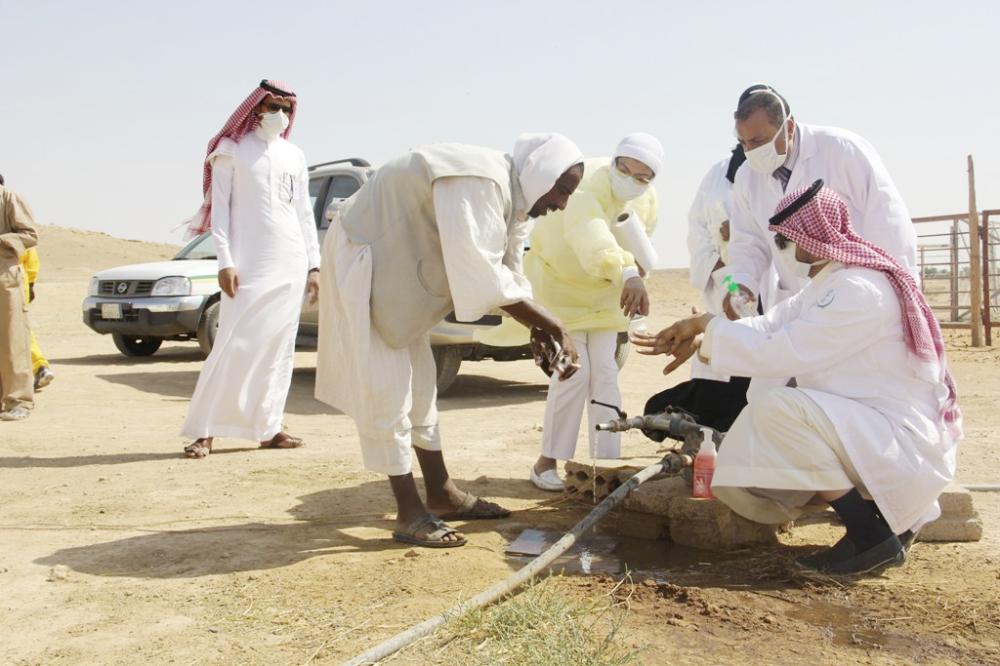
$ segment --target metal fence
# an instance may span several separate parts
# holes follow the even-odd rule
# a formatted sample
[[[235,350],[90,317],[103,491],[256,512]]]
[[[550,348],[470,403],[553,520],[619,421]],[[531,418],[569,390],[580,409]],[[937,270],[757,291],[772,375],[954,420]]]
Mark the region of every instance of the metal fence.
[[[986,345],[992,345],[992,323],[1000,320],[1000,210],[983,210],[981,214],[978,242],[981,256],[981,284],[972,285],[969,213],[913,218],[913,223],[918,226],[918,264],[922,280],[922,289],[930,305],[944,328],[972,329],[971,307],[973,287],[981,292],[982,320]]]

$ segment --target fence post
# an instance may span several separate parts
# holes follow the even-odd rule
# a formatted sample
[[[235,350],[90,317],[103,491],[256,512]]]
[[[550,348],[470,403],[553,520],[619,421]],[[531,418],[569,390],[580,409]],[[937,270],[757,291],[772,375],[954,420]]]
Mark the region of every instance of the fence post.
[[[992,315],[991,308],[992,304],[990,278],[990,253],[989,214],[983,210],[982,217],[982,225],[980,233],[982,244],[982,263],[983,307],[983,322],[985,333],[985,342],[986,346],[992,346]]]
[[[969,191],[969,215],[968,219],[969,229],[970,271],[969,277],[970,281],[971,331],[971,347],[981,347],[982,304],[981,258],[980,254],[981,242],[979,230],[979,215],[976,202],[974,168],[972,155],[967,155]]]
[[[950,293],[950,322],[958,322],[959,298],[959,290],[960,286],[959,275],[959,259],[958,255],[959,245],[958,224],[958,220],[953,220],[952,223],[951,233],[949,289]]]

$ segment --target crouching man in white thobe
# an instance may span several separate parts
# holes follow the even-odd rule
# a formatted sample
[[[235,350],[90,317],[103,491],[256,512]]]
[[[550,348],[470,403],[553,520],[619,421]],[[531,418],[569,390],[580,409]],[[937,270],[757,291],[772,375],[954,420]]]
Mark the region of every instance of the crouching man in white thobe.
[[[777,255],[789,271],[810,279],[801,291],[761,316],[735,321],[707,314],[683,320],[653,336],[636,341],[644,353],[690,354],[695,349],[715,372],[754,377],[797,377],[797,388],[777,387],[754,399],[738,417],[721,447],[711,491],[734,511],[756,522],[776,524],[796,518],[808,502],[829,502],[846,525],[846,535],[832,548],[796,561],[808,569],[837,574],[860,574],[903,563],[908,544],[921,526],[941,514],[936,498],[954,476],[957,444],[963,435],[954,382],[948,371],[938,324],[911,274],[882,249],[861,238],[850,225],[848,208],[840,196],[819,181],[782,199],[768,229],[776,233]]]
[[[559,134],[520,136],[511,156],[491,149],[454,144],[440,144],[419,149],[385,164],[341,209],[324,242],[322,253],[329,269],[323,276],[316,397],[351,416],[358,427],[366,469],[388,475],[397,505],[396,541],[431,547],[456,547],[467,540],[443,521],[508,517],[508,510],[459,490],[448,474],[442,454],[436,403],[436,373],[428,333],[452,309],[458,321],[475,321],[499,307],[531,329],[533,345],[559,343],[573,364],[578,359],[572,339],[561,322],[531,300],[531,290],[520,266],[528,218],[563,209],[583,176],[582,154],[574,144]],[[415,450],[424,478],[427,506],[421,499],[411,472],[411,446]],[[567,379],[576,368],[570,364],[561,374]]]

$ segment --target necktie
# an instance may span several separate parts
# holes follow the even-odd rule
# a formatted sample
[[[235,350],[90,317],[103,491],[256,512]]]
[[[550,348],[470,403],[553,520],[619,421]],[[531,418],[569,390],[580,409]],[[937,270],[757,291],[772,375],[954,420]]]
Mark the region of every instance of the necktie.
[[[773,172],[773,176],[781,182],[782,186],[782,190],[785,191],[787,187],[791,174],[791,170],[784,166],[782,166]]]

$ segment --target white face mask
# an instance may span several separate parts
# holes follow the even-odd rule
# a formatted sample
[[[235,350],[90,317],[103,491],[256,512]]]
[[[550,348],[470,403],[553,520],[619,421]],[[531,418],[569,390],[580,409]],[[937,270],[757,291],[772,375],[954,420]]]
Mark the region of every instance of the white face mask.
[[[786,139],[786,154],[778,154],[776,146],[776,141],[786,129],[788,118],[784,111],[784,102],[779,98],[783,114],[782,121],[778,130],[769,142],[754,149],[745,152],[748,164],[753,171],[766,175],[770,175],[785,163],[790,145],[790,141]]]
[[[648,183],[640,183],[632,177],[624,174],[618,170],[618,169],[613,163],[610,169],[610,178],[612,191],[616,199],[623,201],[630,201],[637,198],[645,193],[651,185]]]
[[[811,279],[810,273],[814,267],[826,265],[829,260],[821,260],[814,263],[803,262],[798,260],[795,255],[795,244],[792,242],[788,242],[785,248],[778,251],[779,260],[784,264],[787,271],[800,280],[807,280]]]
[[[261,114],[260,119],[260,127],[265,134],[272,137],[276,137],[287,129],[290,121],[287,115],[282,111],[275,111]]]

